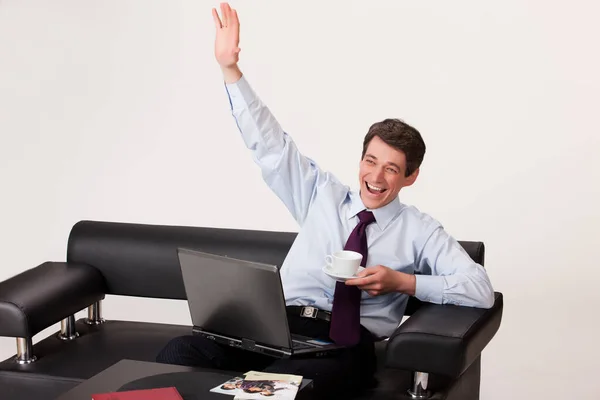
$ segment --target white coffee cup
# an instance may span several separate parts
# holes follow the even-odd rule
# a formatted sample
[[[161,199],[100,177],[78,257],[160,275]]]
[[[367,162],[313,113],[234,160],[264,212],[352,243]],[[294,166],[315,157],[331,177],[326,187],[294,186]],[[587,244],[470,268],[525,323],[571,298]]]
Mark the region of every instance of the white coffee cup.
[[[332,272],[338,275],[343,276],[353,276],[358,270],[360,266],[362,259],[362,255],[357,252],[345,250],[342,250],[326,256],[325,258],[327,265]]]

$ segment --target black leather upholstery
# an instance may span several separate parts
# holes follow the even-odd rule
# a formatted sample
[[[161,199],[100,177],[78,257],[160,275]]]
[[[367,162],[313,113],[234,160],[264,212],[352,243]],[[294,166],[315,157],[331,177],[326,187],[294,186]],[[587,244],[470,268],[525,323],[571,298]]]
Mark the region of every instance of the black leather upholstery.
[[[206,252],[281,266],[296,236],[296,232],[281,232],[195,227],[173,226],[93,221],[81,221],[74,226],[69,237],[67,253],[67,262],[91,264],[101,271],[107,283],[107,294],[130,295],[153,298],[186,299],[176,252],[177,247],[185,247]],[[459,241],[461,245],[475,261],[483,264],[483,242]],[[144,285],[137,284],[143,279]]]
[[[190,326],[123,321],[108,321],[100,325],[87,325],[80,319],[76,324],[76,329],[80,336],[75,341],[62,341],[54,334],[33,345],[33,352],[38,358],[36,362],[29,364],[18,364],[11,358],[0,363],[0,400],[29,400],[52,399],[122,359],[130,359],[153,362],[158,352],[173,337],[190,334],[191,330]]]
[[[34,345],[34,354],[38,357],[37,361],[31,364],[18,364],[10,360],[6,360],[0,364],[0,370],[15,372],[35,373],[46,376],[59,376],[74,379],[87,379],[120,360],[125,358],[143,361],[154,361],[157,354],[167,343],[171,339],[177,336],[191,334],[192,330],[191,326],[125,321],[107,321],[103,324],[97,325],[89,325],[80,320],[76,324],[76,329],[80,336],[76,340],[68,341],[61,340],[54,335],[48,337]]]
[[[459,241],[459,243],[463,248],[475,262],[485,267],[485,246],[483,242],[471,241]]]
[[[108,294],[177,299],[186,299],[176,249],[182,247],[281,266],[297,233],[85,221],[74,225],[69,237],[66,263],[46,263],[0,283],[0,336],[29,337],[56,322],[83,309]],[[410,371],[431,372],[430,385],[437,399],[477,399],[479,391],[479,364],[481,351],[497,331],[502,313],[502,296],[497,293],[495,306],[491,310],[424,304],[413,298],[407,314],[415,313],[393,334],[389,341],[377,344],[381,367],[378,373],[379,386],[360,399],[407,398],[406,391],[410,385]],[[97,327],[77,322],[78,338],[68,342],[62,341],[54,335],[37,343],[32,350],[39,360],[31,364],[21,365],[10,359],[0,363],[0,383],[13,382],[11,388],[2,393],[14,393],[19,400],[28,398],[18,395],[20,389],[28,385],[27,394],[36,392],[30,385],[34,376],[39,382],[40,392],[54,393],[98,373],[121,359],[153,361],[157,353],[171,338],[189,333],[192,327],[139,322],[111,321],[109,315],[105,315],[107,322]],[[484,265],[484,243],[460,241],[461,245],[474,260]]]
[[[495,305],[490,309],[484,309],[447,305],[425,304],[415,314],[399,327],[389,340],[386,358],[386,366],[395,368],[407,369],[455,377],[460,376],[480,354],[496,333],[500,324],[503,308],[503,296],[499,293],[495,293]]]
[[[107,283],[107,294],[129,295],[153,298],[186,299],[185,293],[176,251],[179,246],[216,254],[274,264],[281,265],[296,235],[291,233],[195,227],[165,226],[87,221],[81,221],[73,227],[68,241],[67,261],[90,264],[101,271]]]
[[[105,288],[104,280],[100,272],[93,267],[85,264],[54,262],[47,262],[0,283],[0,336],[15,337],[31,337],[51,325],[85,308],[91,304],[104,298]]]
[[[88,325],[79,320],[75,326],[80,336],[77,340],[65,342],[52,335],[35,344],[33,350],[39,360],[32,364],[22,365],[14,363],[11,358],[0,363],[0,400],[25,400],[52,399],[122,359],[130,359],[142,361],[153,361],[156,354],[171,338],[191,333],[191,326],[109,320],[100,326]],[[406,391],[411,385],[411,371],[392,370],[384,365],[386,347],[384,341],[377,344],[380,366],[377,374],[378,386],[358,396],[356,400],[410,399]],[[449,381],[431,376],[429,388],[437,395],[433,399],[474,399],[474,397],[446,397],[453,392],[465,393],[465,388],[478,388],[478,375],[465,380],[466,372],[461,378]]]

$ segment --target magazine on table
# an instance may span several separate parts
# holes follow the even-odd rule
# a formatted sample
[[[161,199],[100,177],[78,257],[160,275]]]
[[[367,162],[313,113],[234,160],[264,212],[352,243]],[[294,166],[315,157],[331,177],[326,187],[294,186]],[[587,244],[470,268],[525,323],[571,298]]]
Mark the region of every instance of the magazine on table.
[[[212,389],[211,392],[226,394],[234,396],[234,400],[268,399],[287,400],[293,400],[296,396],[302,381],[302,376],[297,375],[268,373],[255,371],[249,371],[242,377],[235,377]]]

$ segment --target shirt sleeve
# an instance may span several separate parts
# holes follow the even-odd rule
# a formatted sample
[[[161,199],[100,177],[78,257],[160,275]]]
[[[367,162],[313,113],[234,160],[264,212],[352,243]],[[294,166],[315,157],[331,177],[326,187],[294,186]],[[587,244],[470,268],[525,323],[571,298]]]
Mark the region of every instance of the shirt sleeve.
[[[416,245],[421,249],[416,265],[416,272],[421,273],[416,276],[416,290],[415,297],[423,301],[440,304],[449,304],[485,308],[491,308],[494,303],[494,290],[484,267],[475,263],[461,245],[438,224],[429,229],[422,242]]]
[[[252,152],[254,162],[261,168],[263,178],[274,193],[281,199],[296,221],[302,226],[310,207],[316,196],[318,187],[325,183],[331,176],[327,173],[323,172],[313,160],[301,154],[293,140],[282,128],[268,108],[259,98],[243,75],[237,82],[225,84],[231,107],[231,111],[246,147]]]

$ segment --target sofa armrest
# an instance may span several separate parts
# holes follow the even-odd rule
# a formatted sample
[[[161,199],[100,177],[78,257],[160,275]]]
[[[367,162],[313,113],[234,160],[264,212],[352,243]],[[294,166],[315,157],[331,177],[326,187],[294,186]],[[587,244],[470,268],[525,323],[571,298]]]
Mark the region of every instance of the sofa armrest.
[[[441,305],[426,303],[400,326],[389,339],[386,351],[386,366],[388,367],[447,376],[454,378],[459,377],[477,358],[499,329],[503,308],[503,297],[501,293],[495,293],[495,302],[492,308],[486,309],[449,305]]]
[[[95,268],[85,264],[57,262],[47,262],[23,272],[0,283],[0,336],[29,338],[55,323],[71,315],[104,298],[105,294],[105,282],[101,273]]]

